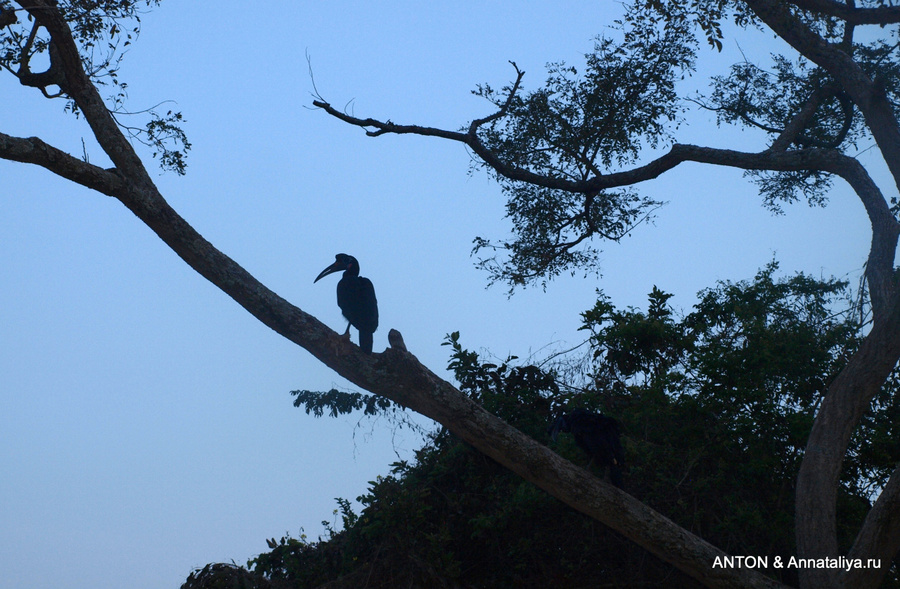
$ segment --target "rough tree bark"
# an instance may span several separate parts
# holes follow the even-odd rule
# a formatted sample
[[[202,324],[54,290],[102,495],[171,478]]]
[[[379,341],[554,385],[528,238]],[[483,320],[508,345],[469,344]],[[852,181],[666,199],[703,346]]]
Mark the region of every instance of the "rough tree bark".
[[[106,170],[70,156],[36,138],[17,138],[0,133],[0,158],[42,166],[53,173],[121,201],[191,267],[222,290],[264,324],[301,347],[358,387],[387,398],[433,419],[499,463],[578,510],[603,523],[709,587],[777,587],[781,585],[753,570],[713,568],[713,560],[726,554],[626,494],[572,464],[489,413],[418,362],[413,355],[397,347],[368,356],[313,317],[274,293],[196,232],[162,197],[133,148],[113,119],[84,70],[71,31],[52,0],[31,0],[16,3],[48,31],[53,41],[52,65],[54,81],[77,105],[114,167]],[[859,163],[834,151],[815,149],[747,153],[679,144],[647,166],[569,184],[506,166],[478,141],[477,128],[492,117],[473,122],[466,134],[355,118],[337,112],[326,103],[316,102],[319,107],[349,123],[375,130],[369,134],[414,133],[461,141],[503,175],[591,195],[599,189],[630,184],[653,178],[687,160],[749,169],[780,170],[823,169],[842,177],[858,192],[873,225],[873,241],[867,277],[877,301],[876,324],[860,351],[832,386],[818,419],[804,465],[810,503],[802,505],[805,516],[825,517],[824,527],[803,523],[804,554],[834,554],[834,497],[837,475],[850,430],[900,354],[900,308],[893,277],[893,255],[899,230],[880,192]],[[897,530],[900,525],[900,476],[895,473],[865,524],[850,555],[891,557],[897,550]],[[864,577],[837,572],[822,578],[832,587],[844,582],[877,584],[884,570]],[[773,3],[759,0],[749,3],[764,18]],[[820,530],[825,539],[810,543],[811,532]],[[828,0],[806,1],[836,9]]]

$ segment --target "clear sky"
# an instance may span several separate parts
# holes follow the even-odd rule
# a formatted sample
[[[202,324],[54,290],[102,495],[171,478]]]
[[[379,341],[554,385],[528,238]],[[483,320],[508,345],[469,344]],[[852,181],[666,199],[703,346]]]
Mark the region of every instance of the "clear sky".
[[[687,312],[697,291],[719,280],[743,280],[776,256],[785,271],[858,278],[870,242],[866,217],[854,195],[838,181],[828,208],[788,207],[784,216],[772,216],[739,171],[686,165],[643,187],[648,195],[670,203],[623,243],[603,246],[602,277],[565,277],[508,298],[504,286],[490,287],[469,256],[473,237],[503,238],[509,232],[499,188],[482,173],[467,176],[469,155],[462,146],[435,139],[387,136],[374,139],[309,107],[312,91],[305,54],[310,54],[318,89],[328,101],[364,116],[457,129],[492,108],[469,92],[482,82],[499,88],[514,77],[510,59],[526,71],[526,89],[543,83],[546,61],[578,63],[621,8],[618,3],[589,1],[522,2],[274,2],[264,12],[230,0],[210,3],[169,0],[142,18],[143,32],[126,57],[120,76],[129,84],[129,107],[137,111],[167,100],[184,113],[192,149],[186,178],[160,172],[142,150],[168,201],[208,239],[280,294],[341,332],[346,325],[335,303],[335,277],[312,283],[337,252],[354,254],[377,289],[381,318],[374,349],[384,349],[388,328],[400,329],[411,352],[440,374],[447,363],[444,335],[459,329],[464,346],[506,357],[579,344],[578,314],[591,306],[600,287],[620,306],[643,306],[653,284],[676,294],[671,303]],[[291,406],[291,389],[325,390],[346,384],[303,351],[266,328],[185,265],[117,201],[65,182],[41,169],[0,161],[0,571],[0,588],[178,588],[193,567],[232,559],[240,564],[267,548],[264,539],[285,534],[319,536],[339,497],[354,499],[399,456],[407,459],[418,439],[360,416],[316,419]],[[17,136],[36,136],[99,164],[105,160],[84,123],[7,76],[0,77],[0,131]],[[762,63],[777,46],[770,35],[727,40],[722,55],[701,48],[702,72],[685,82],[692,88],[706,88],[705,74],[743,57]],[[716,130],[710,113],[698,113],[675,135],[684,142],[755,151],[764,145],[752,133]],[[880,170],[874,150],[860,156],[864,164]]]

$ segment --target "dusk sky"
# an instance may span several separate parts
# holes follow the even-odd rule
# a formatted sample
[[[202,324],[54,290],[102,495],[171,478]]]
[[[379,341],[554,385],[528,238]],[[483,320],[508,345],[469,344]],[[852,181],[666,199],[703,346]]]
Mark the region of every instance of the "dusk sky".
[[[470,256],[473,237],[505,238],[511,231],[500,188],[482,172],[469,173],[470,156],[461,144],[414,136],[372,138],[312,107],[309,54],[318,90],[331,104],[362,116],[455,129],[492,112],[492,105],[470,93],[481,82],[499,88],[514,79],[513,60],[525,73],[526,91],[544,83],[547,62],[565,61],[579,67],[597,35],[609,34],[621,4],[595,1],[517,2],[274,2],[263,11],[229,0],[213,3],[168,0],[142,16],[142,33],[125,57],[120,77],[128,83],[129,109],[181,110],[192,146],[186,177],[161,172],[145,147],[139,150],[167,201],[212,243],[285,298],[342,333],[346,325],[335,302],[336,276],[312,283],[339,251],[355,255],[377,291],[381,320],[374,351],[385,349],[389,328],[401,330],[410,352],[447,379],[445,334],[459,330],[464,347],[503,359],[510,354],[538,359],[582,342],[578,314],[593,305],[599,287],[620,307],[643,307],[653,285],[674,294],[674,307],[688,313],[698,291],[720,280],[747,280],[774,258],[783,272],[844,277],[857,286],[870,241],[864,210],[847,186],[836,180],[828,207],[789,206],[781,217],[764,210],[755,187],[737,171],[689,163],[640,188],[643,194],[669,203],[619,244],[601,244],[601,276],[568,275],[508,297],[505,285],[492,286]],[[40,168],[0,160],[0,543],[0,588],[177,589],[193,568],[220,561],[242,563],[266,549],[265,538],[323,534],[322,520],[334,521],[335,497],[354,499],[393,461],[409,458],[420,441],[415,434],[360,415],[317,419],[292,406],[291,390],[354,389],[300,348],[268,329],[187,266],[119,202],[63,180]],[[7,74],[0,76],[0,132],[34,137],[103,166],[106,160],[84,123]],[[686,91],[706,90],[708,77],[745,58],[761,65],[780,47],[770,34],[745,32],[727,39],[722,54],[700,47],[700,70],[684,82]],[[692,110],[674,136],[681,142],[752,151],[764,149],[764,136],[732,129],[717,130],[713,113]],[[877,176],[884,177],[878,153],[861,144],[859,159]]]

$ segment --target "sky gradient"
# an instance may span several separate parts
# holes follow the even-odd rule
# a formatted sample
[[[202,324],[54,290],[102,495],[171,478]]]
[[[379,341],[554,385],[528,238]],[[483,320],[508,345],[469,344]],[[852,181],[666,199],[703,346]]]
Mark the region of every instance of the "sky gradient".
[[[526,71],[525,89],[541,85],[547,62],[563,60],[576,65],[618,14],[619,4],[595,2],[457,2],[452,4],[335,2],[315,3],[275,2],[266,13],[229,0],[213,3],[168,0],[142,18],[142,34],[126,56],[120,76],[129,83],[129,108],[139,111],[167,100],[184,114],[192,148],[186,177],[160,173],[146,148],[139,150],[165,197],[206,238],[281,295],[342,333],[345,323],[335,303],[336,278],[312,282],[338,251],[354,255],[377,290],[381,319],[374,350],[384,350],[389,328],[400,330],[410,351],[438,374],[446,374],[445,334],[459,330],[463,346],[500,357],[541,355],[582,342],[578,313],[593,306],[596,289],[603,288],[617,306],[643,306],[653,285],[675,294],[671,304],[687,313],[699,290],[721,280],[745,280],[775,257],[783,270],[858,280],[870,241],[865,213],[851,190],[837,181],[828,207],[789,206],[784,216],[771,215],[741,171],[686,164],[641,187],[647,195],[666,202],[653,224],[642,226],[619,244],[602,244],[602,276],[576,274],[508,296],[503,284],[491,288],[469,255],[474,237],[502,238],[510,232],[499,187],[480,172],[468,175],[470,155],[458,144],[420,137],[369,137],[311,107],[310,55],[317,90],[332,104],[362,116],[455,129],[493,111],[491,105],[469,93],[479,82],[501,87],[515,77],[510,60]],[[317,537],[336,506],[334,497],[355,498],[396,459],[409,457],[417,436],[359,416],[316,419],[292,407],[289,390],[347,388],[345,383],[306,353],[265,327],[193,271],[118,202],[26,165],[0,161],[0,544],[0,588],[178,588],[193,568],[231,559],[240,564],[266,549],[265,539],[287,533]],[[83,122],[6,75],[0,77],[0,131],[17,136],[35,136],[102,166],[105,158]],[[744,58],[760,63],[779,48],[770,35],[744,33],[726,40],[722,55],[701,47],[700,71],[684,82],[687,89],[706,89],[708,75]],[[763,148],[762,136],[715,127],[713,113],[698,112],[674,136],[682,142],[752,151]],[[860,159],[877,177],[882,171],[876,153],[861,145]]]

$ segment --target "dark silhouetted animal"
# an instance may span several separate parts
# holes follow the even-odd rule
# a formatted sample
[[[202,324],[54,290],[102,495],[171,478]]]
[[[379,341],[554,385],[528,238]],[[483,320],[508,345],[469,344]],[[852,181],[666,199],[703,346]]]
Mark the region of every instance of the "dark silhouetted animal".
[[[344,335],[348,337],[350,324],[358,329],[360,346],[364,352],[371,353],[373,348],[373,335],[378,325],[378,315],[377,302],[373,285],[369,279],[359,276],[359,265],[357,260],[352,256],[345,254],[337,254],[335,262],[320,273],[314,282],[331,273],[343,271],[343,275],[337,286],[337,301],[343,315],[350,322]]]
[[[618,422],[614,419],[599,413],[593,413],[584,409],[575,409],[557,418],[548,429],[551,439],[555,442],[560,432],[572,434],[575,442],[590,458],[587,467],[595,462],[600,468],[609,467],[610,481],[616,486],[622,489],[623,481],[623,470],[625,466],[624,453],[620,440],[620,434]]]

